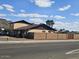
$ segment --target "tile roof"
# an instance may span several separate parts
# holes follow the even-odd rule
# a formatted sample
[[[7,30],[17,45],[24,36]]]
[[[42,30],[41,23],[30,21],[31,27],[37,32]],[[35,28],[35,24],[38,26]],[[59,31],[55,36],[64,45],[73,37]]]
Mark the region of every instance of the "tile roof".
[[[15,29],[16,30],[28,30],[37,28],[42,29],[52,30],[56,31],[57,30],[50,27],[45,24],[34,24],[32,25],[26,26]]]
[[[30,23],[24,20],[19,20],[21,21],[11,22],[12,24],[15,23],[22,23],[29,24],[33,24],[31,23]]]

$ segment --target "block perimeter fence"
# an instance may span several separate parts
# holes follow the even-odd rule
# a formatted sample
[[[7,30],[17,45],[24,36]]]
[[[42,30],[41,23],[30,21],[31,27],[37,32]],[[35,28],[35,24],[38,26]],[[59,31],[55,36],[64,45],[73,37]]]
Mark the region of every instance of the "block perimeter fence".
[[[27,36],[27,38],[37,40],[64,40],[75,39],[79,39],[79,34],[70,34],[66,33],[68,34],[62,33],[28,33]]]

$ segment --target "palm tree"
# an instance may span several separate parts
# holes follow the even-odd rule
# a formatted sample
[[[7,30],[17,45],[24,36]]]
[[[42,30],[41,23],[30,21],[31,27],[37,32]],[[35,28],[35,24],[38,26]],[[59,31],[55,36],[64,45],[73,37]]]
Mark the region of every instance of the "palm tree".
[[[52,20],[47,20],[46,23],[48,26],[53,27],[54,23],[54,21]]]

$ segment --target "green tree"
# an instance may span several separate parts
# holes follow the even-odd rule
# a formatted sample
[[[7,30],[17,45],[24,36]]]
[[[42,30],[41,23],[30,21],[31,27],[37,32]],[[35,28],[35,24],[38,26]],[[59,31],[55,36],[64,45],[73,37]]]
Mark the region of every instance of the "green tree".
[[[48,26],[53,27],[54,23],[54,21],[52,20],[47,20],[46,23]]]

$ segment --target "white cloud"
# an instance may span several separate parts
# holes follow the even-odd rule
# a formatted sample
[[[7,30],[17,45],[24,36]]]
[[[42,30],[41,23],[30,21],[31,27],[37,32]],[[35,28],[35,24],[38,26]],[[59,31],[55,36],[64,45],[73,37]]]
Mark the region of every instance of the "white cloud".
[[[54,2],[55,4],[55,1],[47,0],[30,0],[34,3],[36,3],[34,4],[40,7],[51,7]]]
[[[60,8],[59,7],[59,11],[63,11],[68,10],[71,6],[72,5],[67,5],[65,6],[64,6]]]
[[[0,10],[3,10],[4,8],[4,7],[0,5]]]
[[[30,21],[36,24],[45,23],[44,19],[38,18],[33,18],[31,19],[30,20]]]
[[[6,16],[6,14],[0,14],[0,17]]]
[[[0,14],[0,18],[4,19],[6,15],[7,16],[6,14],[5,14]]]
[[[9,21],[11,21],[13,20],[6,17],[0,17],[0,18],[5,19]]]
[[[51,15],[48,17],[52,18],[55,16]]]
[[[75,16],[79,16],[79,13],[71,13],[71,15]]]
[[[58,15],[55,15],[54,18],[57,19],[65,19],[66,17]]]
[[[79,22],[66,22],[56,21],[54,27],[59,29],[63,29],[63,28],[67,30],[74,31],[79,31]]]
[[[25,13],[21,13],[17,14],[12,14],[13,16],[20,17],[37,17],[37,18],[41,17],[42,19],[42,17],[47,18],[49,16],[47,15],[43,15],[36,13],[29,14]]]
[[[36,18],[47,18],[52,19],[50,18],[57,19],[65,19],[66,17],[58,15],[52,16],[54,15],[48,15],[35,13],[22,13],[24,12],[16,14],[10,14],[13,16],[27,18],[25,17]]]
[[[20,12],[24,12],[22,13],[27,12],[25,10],[21,9]]]
[[[2,4],[3,7],[7,10],[11,12],[15,12],[14,9],[15,8],[11,5],[7,4]]]

